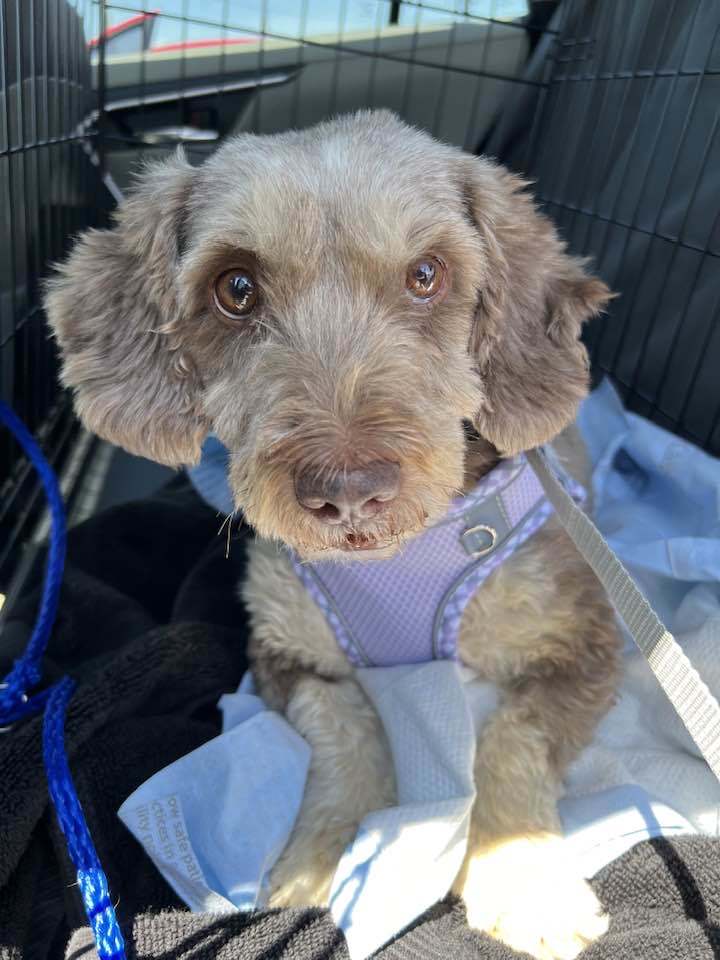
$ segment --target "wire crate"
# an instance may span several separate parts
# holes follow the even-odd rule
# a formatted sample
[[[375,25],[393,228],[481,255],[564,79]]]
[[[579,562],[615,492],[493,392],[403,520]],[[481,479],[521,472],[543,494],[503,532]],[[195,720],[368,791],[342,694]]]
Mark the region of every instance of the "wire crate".
[[[362,107],[388,107],[435,135],[472,152],[488,152],[535,181],[536,194],[575,252],[592,257],[598,272],[620,295],[605,318],[591,325],[586,334],[596,378],[609,373],[632,408],[717,454],[720,450],[720,181],[720,6],[713,0],[430,0],[157,0],[152,5],[135,0],[0,0],[0,206],[0,393],[38,433],[71,498],[91,451],[57,382],[57,362],[40,309],[41,279],[81,229],[104,223],[141,160],[168,152],[183,142],[192,161],[200,162],[224,138],[243,131],[270,133]],[[34,480],[11,439],[0,437],[0,593],[6,593],[25,543],[41,521]]]
[[[54,465],[64,473],[66,491],[70,493],[69,476],[79,472],[76,442],[80,432],[67,400],[57,384],[57,354],[48,336],[41,310],[41,283],[50,263],[62,257],[75,233],[102,222],[109,207],[99,176],[97,160],[89,134],[97,111],[97,97],[92,88],[86,45],[86,24],[81,10],[61,0],[4,0],[0,5],[0,394],[38,436]],[[10,576],[21,560],[20,548],[37,528],[43,503],[36,477],[8,432],[0,434],[0,597],[5,595]]]
[[[591,256],[599,273],[619,295],[606,317],[595,322],[586,333],[595,375],[610,374],[631,409],[686,437],[716,455],[720,453],[720,85],[720,6],[710,0],[645,0],[632,4],[617,2],[571,3],[565,9],[555,54],[547,62],[542,102],[533,120],[534,136],[514,158],[537,184],[537,194],[576,253]]]

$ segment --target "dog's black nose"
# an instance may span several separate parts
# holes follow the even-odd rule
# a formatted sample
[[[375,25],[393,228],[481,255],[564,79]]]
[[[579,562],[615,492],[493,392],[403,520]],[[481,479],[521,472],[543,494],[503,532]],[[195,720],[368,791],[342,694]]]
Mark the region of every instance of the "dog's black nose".
[[[323,476],[312,470],[295,476],[295,491],[298,502],[319,519],[330,524],[354,524],[360,521],[370,519],[383,511],[388,503],[398,495],[400,483],[400,464],[383,461],[377,461],[361,468],[337,472],[333,475]]]

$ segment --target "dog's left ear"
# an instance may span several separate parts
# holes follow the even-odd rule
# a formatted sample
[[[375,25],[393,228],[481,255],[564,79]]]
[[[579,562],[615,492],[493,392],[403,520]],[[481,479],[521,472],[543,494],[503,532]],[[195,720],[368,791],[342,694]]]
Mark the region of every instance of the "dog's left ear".
[[[485,158],[462,157],[462,188],[467,210],[483,241],[485,268],[479,284],[479,298],[470,347],[477,364],[487,398],[476,418],[476,429],[504,455],[511,455],[549,441],[574,419],[579,403],[587,392],[589,378],[587,353],[579,338],[582,323],[601,310],[612,295],[603,282],[585,272],[583,260],[569,256],[552,223],[536,210],[525,182]]]
[[[182,313],[177,286],[181,239],[196,172],[180,154],[145,169],[134,189],[116,213],[113,229],[87,231],[46,284],[45,304],[49,323],[62,353],[62,382],[73,389],[76,411],[88,429],[132,452],[172,466],[198,461],[207,426],[201,408],[202,385],[190,357],[185,355],[173,327]]]

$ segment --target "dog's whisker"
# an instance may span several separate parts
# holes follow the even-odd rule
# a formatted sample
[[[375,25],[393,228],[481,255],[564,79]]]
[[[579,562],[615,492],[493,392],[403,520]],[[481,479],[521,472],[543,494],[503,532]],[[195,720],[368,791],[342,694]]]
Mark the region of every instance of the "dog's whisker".
[[[253,326],[257,328],[262,328],[273,334],[277,332],[274,328],[264,321],[254,317],[253,322]]]
[[[226,526],[226,525],[230,524],[234,515],[234,511],[228,514],[227,514],[220,527],[217,533],[218,537],[222,533]]]
[[[227,524],[227,534],[225,554],[225,560],[229,559],[231,546],[231,541],[232,519],[231,522]]]

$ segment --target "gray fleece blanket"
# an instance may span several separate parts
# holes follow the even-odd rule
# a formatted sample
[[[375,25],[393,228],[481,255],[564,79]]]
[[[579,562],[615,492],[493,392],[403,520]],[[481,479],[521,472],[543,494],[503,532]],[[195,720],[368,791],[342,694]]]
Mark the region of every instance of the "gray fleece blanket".
[[[130,957],[145,960],[334,960],[347,957],[344,941],[326,912],[316,909],[223,916],[189,914],[114,814],[121,801],[152,773],[200,745],[220,730],[215,704],[222,693],[236,688],[245,668],[246,622],[234,590],[244,566],[244,531],[239,534],[226,561],[216,517],[180,477],[153,498],[112,510],[73,530],[60,613],[47,658],[45,676],[50,681],[68,670],[79,683],[68,714],[67,743],[76,785],[116,902]],[[91,959],[94,953],[64,845],[48,803],[40,750],[40,720],[35,718],[0,736],[0,960]],[[720,956],[720,841],[701,838],[644,842],[604,869],[594,884],[611,915],[610,933],[586,952],[587,960],[704,960]],[[456,960],[512,960],[517,954],[466,927],[462,905],[449,898],[435,907],[377,955],[385,960],[433,960],[452,956]],[[16,607],[3,633],[0,671],[23,648],[36,612],[39,568],[34,587]]]

